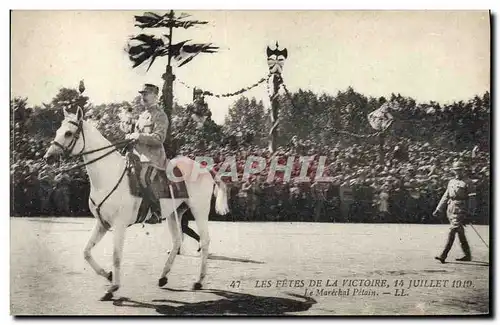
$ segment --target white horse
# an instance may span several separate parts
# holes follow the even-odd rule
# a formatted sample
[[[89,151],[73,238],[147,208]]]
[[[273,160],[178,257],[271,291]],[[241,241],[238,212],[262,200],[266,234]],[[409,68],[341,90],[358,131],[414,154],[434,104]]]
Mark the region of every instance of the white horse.
[[[130,194],[128,176],[126,172],[126,159],[118,152],[116,147],[111,143],[90,123],[84,120],[83,111],[79,108],[75,115],[64,111],[64,119],[44,157],[46,159],[52,156],[63,154],[82,157],[90,180],[91,189],[89,200],[89,206],[92,213],[97,220],[87,244],[83,252],[84,257],[97,274],[107,278],[112,283],[101,300],[111,300],[120,286],[122,256],[126,229],[131,225],[135,223],[141,199]],[[177,220],[175,211],[184,201],[191,210],[196,222],[200,237],[201,255],[201,263],[199,277],[193,286],[194,290],[201,289],[206,274],[209,242],[208,221],[212,195],[216,196],[215,210],[219,214],[226,214],[228,210],[227,195],[226,187],[223,182],[216,182],[208,171],[201,171],[196,179],[188,176],[194,168],[200,168],[197,163],[186,157],[177,157],[169,162],[178,167],[183,173],[189,197],[188,199],[160,199],[161,210],[162,216],[166,217],[173,245],[158,282],[160,287],[164,286],[167,282],[167,275],[171,269],[181,244],[181,237],[180,220]],[[114,239],[113,260],[113,272],[106,272],[92,257],[91,250],[103,237],[110,228],[113,228]]]

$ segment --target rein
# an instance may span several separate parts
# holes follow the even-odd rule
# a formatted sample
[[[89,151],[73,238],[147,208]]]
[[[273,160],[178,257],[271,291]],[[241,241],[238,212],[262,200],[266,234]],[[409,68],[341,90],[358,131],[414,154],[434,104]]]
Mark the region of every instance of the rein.
[[[90,195],[89,197],[90,201],[96,208],[97,217],[105,229],[109,230],[111,227],[109,223],[103,219],[100,211],[103,205],[107,200],[116,190],[121,183],[127,171],[129,169],[126,161],[124,169],[116,184],[98,205]],[[71,169],[78,168],[84,166],[89,165],[105,157],[118,150],[118,147],[117,147],[100,156],[86,163],[77,165],[77,166],[71,168]],[[127,146],[130,143],[135,140],[125,140],[119,142],[119,143],[94,150],[87,152],[87,153],[97,152],[111,147],[112,146],[120,145],[126,143]]]
[[[91,164],[106,157],[107,156],[120,149],[118,146],[120,146],[125,145],[122,147],[126,147],[129,144],[135,140],[123,140],[116,143],[103,147],[85,152],[81,152],[73,157],[82,157],[86,155],[104,150],[110,148],[114,147],[115,148],[111,150],[98,157],[87,162],[82,163],[62,170],[62,172],[66,172],[71,170],[80,168]]]
[[[123,147],[127,146],[136,140],[127,139],[96,149],[88,151],[84,151],[86,142],[85,141],[85,135],[82,126],[82,121],[76,122],[71,121],[69,122],[77,126],[77,131],[68,148],[65,147],[56,141],[51,142],[61,148],[66,156],[69,156],[81,134],[84,142],[82,149],[79,153],[72,157],[83,157],[86,155],[101,151],[106,149],[113,148],[113,149],[92,160],[61,170],[61,172],[67,172],[71,170],[80,168],[89,165],[106,157]],[[100,211],[103,205],[106,201],[116,190],[122,181],[128,169],[127,163],[125,163],[125,167],[115,186],[110,191],[99,204],[96,204],[92,197],[89,198],[92,204],[96,207],[97,217],[105,229],[108,231],[111,227],[109,223],[103,219]]]
[[[126,165],[118,181],[113,188],[99,204],[96,204],[94,200],[90,196],[89,198],[92,203],[96,208],[97,216],[103,226],[108,231],[111,227],[109,223],[104,220],[103,219],[100,212],[102,206],[105,202],[114,192],[122,181],[127,171],[127,167]]]

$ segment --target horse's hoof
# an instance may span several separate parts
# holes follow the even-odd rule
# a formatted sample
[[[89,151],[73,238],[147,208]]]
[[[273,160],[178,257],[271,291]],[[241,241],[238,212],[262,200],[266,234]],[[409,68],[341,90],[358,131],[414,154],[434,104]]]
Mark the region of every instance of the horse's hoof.
[[[113,276],[112,271],[110,271],[109,273],[108,271],[108,276],[106,277],[109,282],[112,282]]]
[[[193,290],[201,290],[202,288],[202,284],[200,282],[196,282],[193,286]]]
[[[158,282],[158,286],[161,287],[165,286],[167,284],[168,280],[166,277],[161,277],[163,278],[160,278]]]
[[[112,301],[113,297],[113,293],[111,292],[106,292],[104,296],[102,297],[101,297],[100,301]]]

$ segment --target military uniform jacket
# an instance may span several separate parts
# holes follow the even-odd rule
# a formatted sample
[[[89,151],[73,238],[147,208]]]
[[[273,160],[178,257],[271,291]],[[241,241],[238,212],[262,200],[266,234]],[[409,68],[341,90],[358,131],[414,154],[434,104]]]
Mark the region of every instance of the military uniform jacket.
[[[156,105],[143,112],[139,117],[135,125],[135,132],[139,134],[135,148],[136,153],[138,154],[141,162],[144,163],[148,163],[157,168],[164,170],[166,167],[166,156],[163,144],[166,137],[168,126],[168,119],[166,113]]]
[[[447,207],[447,216],[453,228],[463,225],[464,219],[470,212],[473,207],[473,201],[475,194],[472,189],[472,185],[466,181],[457,179],[453,179],[448,182],[447,188],[440,201],[436,209],[437,210],[443,210],[446,205]]]

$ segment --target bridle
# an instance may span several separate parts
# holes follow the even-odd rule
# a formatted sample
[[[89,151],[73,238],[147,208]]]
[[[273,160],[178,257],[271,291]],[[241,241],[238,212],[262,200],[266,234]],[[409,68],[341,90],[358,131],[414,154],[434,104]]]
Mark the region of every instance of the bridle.
[[[86,142],[85,141],[85,136],[83,130],[83,120],[79,120],[78,122],[73,121],[69,121],[67,122],[74,125],[78,127],[77,128],[69,145],[66,147],[61,144],[55,140],[50,143],[53,144],[60,148],[63,152],[64,157],[69,157],[75,146],[81,134],[83,139],[83,145],[81,151],[77,154],[74,156],[82,156],[87,153],[83,153],[85,146]]]
[[[78,122],[72,121],[67,121],[77,127],[77,130],[74,134],[72,139],[68,147],[65,147],[55,140],[50,143],[57,146],[62,150],[65,157],[70,157],[73,150],[81,134],[83,141],[83,146],[79,153],[74,155],[73,157],[82,157],[86,155],[104,150],[110,148],[114,148],[100,156],[91,160],[63,170],[61,172],[67,172],[71,170],[80,168],[91,164],[102,159],[118,150],[121,146],[125,147],[136,140],[128,139],[96,149],[85,151],[85,135],[83,131],[83,120],[79,120]],[[108,230],[110,229],[109,223],[102,218],[101,211],[102,206],[106,201],[116,190],[123,179],[128,169],[127,163],[124,169],[116,184],[108,194],[104,198],[101,202],[97,204],[92,197],[88,197],[92,203],[96,208],[97,217],[103,226]]]
[[[53,144],[60,148],[63,152],[63,157],[70,157],[73,150],[76,144],[79,139],[81,134],[83,140],[83,144],[82,148],[79,153],[72,156],[78,158],[90,154],[104,150],[109,148],[113,148],[113,149],[96,158],[89,161],[63,170],[65,172],[82,167],[89,165],[97,161],[102,159],[116,151],[120,149],[121,146],[125,147],[129,144],[136,140],[125,140],[110,144],[110,145],[95,149],[87,151],[85,151],[86,142],[85,138],[85,134],[83,131],[83,120],[79,120],[78,122],[72,121],[67,122],[74,125],[78,127],[77,128],[76,132],[75,132],[71,141],[67,147],[64,146],[55,140],[50,143]]]

